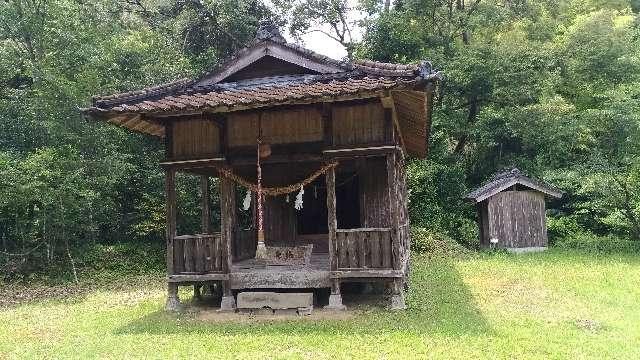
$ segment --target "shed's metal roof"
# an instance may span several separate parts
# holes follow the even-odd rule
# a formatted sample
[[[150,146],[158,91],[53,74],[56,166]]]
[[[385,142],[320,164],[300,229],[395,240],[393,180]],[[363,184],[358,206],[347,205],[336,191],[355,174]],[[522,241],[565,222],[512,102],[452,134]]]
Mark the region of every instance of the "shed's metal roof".
[[[465,199],[477,202],[481,202],[490,197],[515,185],[518,184],[543,193],[556,198],[561,198],[564,193],[560,190],[546,183],[529,178],[520,170],[514,167],[512,170],[500,173],[494,176],[491,181],[476,189],[466,195]]]

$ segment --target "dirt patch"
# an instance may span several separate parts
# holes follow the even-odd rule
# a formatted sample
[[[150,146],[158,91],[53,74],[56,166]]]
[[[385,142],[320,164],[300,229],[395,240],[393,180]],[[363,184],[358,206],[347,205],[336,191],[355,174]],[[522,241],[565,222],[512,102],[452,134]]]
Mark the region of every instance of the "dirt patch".
[[[601,329],[602,328],[601,324],[594,320],[588,319],[577,319],[575,323],[578,328],[594,332]]]
[[[278,314],[254,315],[245,313],[221,312],[216,309],[203,310],[196,312],[195,319],[199,321],[212,322],[216,323],[221,322],[254,323],[281,321],[308,321],[331,320],[346,320],[354,318],[360,312],[357,310],[332,311],[319,308],[315,308],[310,315],[300,315],[288,313],[284,314]]]

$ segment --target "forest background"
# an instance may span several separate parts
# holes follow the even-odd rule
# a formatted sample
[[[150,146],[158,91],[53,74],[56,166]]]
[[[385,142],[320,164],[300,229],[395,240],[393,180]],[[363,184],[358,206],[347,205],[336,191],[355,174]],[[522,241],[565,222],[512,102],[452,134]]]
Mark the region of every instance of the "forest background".
[[[394,1],[290,0],[7,0],[0,3],[0,271],[5,280],[29,280],[41,277],[70,276],[72,268],[92,267],[98,260],[136,256],[138,266],[162,266],[164,239],[164,208],[163,175],[158,164],[163,154],[161,141],[83,119],[77,108],[87,106],[92,95],[126,91],[183,77],[197,77],[252,40],[260,18],[273,18],[287,35],[297,40],[311,32],[323,32],[345,47],[348,57],[405,63],[427,60],[446,75],[435,104],[429,158],[408,162],[413,249],[419,251],[444,238],[474,249],[478,244],[475,207],[461,197],[499,172],[514,166],[567,192],[564,198],[548,202],[547,218],[551,244],[594,251],[640,252],[640,0],[398,0]],[[197,179],[183,176],[178,179],[180,230],[196,229],[199,219]]]

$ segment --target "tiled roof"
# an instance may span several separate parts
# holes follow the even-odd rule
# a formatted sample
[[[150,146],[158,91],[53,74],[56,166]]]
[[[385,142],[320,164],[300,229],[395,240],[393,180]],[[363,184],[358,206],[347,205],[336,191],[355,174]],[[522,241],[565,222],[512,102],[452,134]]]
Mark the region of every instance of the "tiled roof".
[[[509,188],[514,185],[519,184],[544,193],[547,195],[558,198],[562,197],[563,193],[562,191],[548,184],[529,178],[520,170],[514,167],[512,170],[500,173],[494,176],[491,181],[476,189],[465,196],[466,199],[480,202],[500,192]]]
[[[93,97],[93,107],[83,110],[87,114],[132,112],[139,113],[153,113],[192,110],[212,110],[219,107],[231,108],[238,106],[258,105],[285,102],[291,100],[308,100],[345,95],[350,95],[411,85],[420,80],[417,75],[419,67],[404,65],[398,68],[384,67],[388,64],[370,62],[356,65],[360,69],[336,74],[280,76],[201,86],[195,86],[193,81],[183,79],[167,84],[136,91],[102,97]],[[392,77],[384,74],[390,72],[402,73]],[[373,74],[375,71],[365,71],[365,67],[383,74]]]

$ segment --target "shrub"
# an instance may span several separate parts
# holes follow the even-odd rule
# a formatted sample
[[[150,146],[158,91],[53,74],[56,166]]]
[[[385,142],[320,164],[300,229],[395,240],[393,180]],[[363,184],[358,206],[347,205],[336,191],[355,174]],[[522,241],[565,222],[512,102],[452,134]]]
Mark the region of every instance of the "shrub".
[[[432,257],[455,257],[468,255],[472,252],[448,236],[440,233],[433,232],[427,229],[418,227],[413,227],[411,230],[411,251],[428,255]]]
[[[582,228],[574,217],[563,216],[561,217],[553,217],[547,216],[547,226],[549,241],[552,245],[557,241],[575,236],[583,231]]]
[[[622,253],[636,253],[640,252],[640,242],[611,235],[601,236],[590,233],[583,232],[579,232],[558,240],[556,241],[555,246],[560,248],[569,249],[573,249],[595,254]]]

